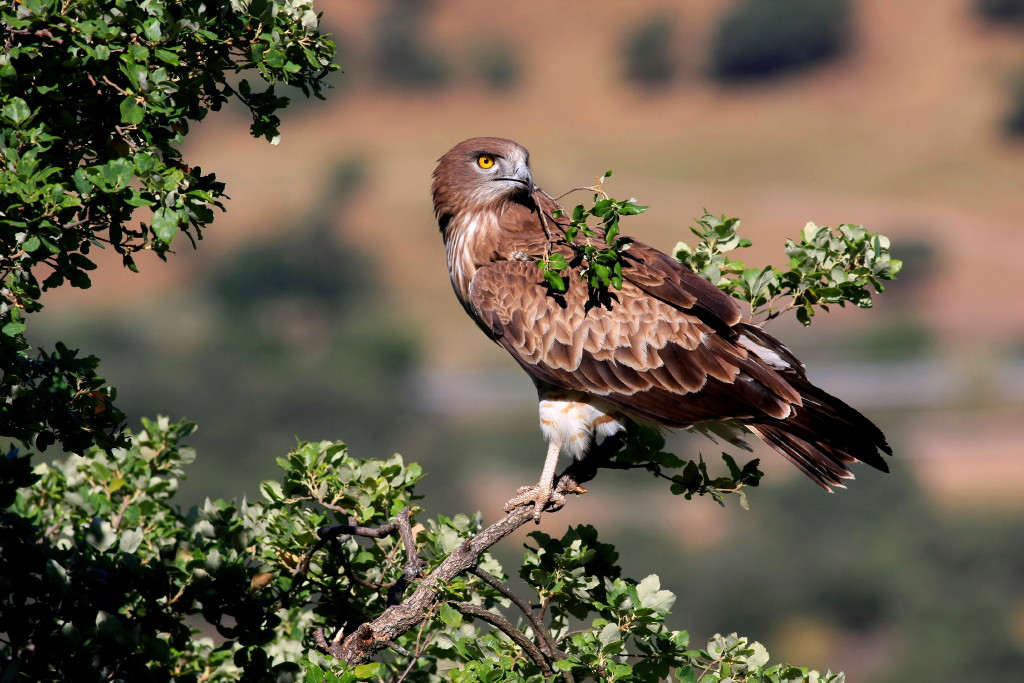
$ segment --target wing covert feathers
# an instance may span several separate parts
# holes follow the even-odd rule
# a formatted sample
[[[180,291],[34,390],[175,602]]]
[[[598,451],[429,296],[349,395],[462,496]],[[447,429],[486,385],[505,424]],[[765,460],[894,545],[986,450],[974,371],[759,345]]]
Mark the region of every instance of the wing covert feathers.
[[[738,419],[826,490],[852,476],[847,465],[858,460],[887,472],[887,466],[879,452],[891,453],[882,433],[856,410],[807,382],[803,366],[787,348],[758,327],[739,321],[739,309],[729,297],[696,275],[689,274],[727,299],[725,304],[701,291],[701,287],[651,255],[661,253],[642,245],[625,252],[634,258],[621,290],[613,290],[611,306],[587,306],[587,286],[569,273],[567,292],[554,296],[543,283],[540,271],[532,261],[496,261],[479,268],[469,287],[469,308],[484,329],[538,382],[594,394],[636,418],[679,428],[710,420]]]

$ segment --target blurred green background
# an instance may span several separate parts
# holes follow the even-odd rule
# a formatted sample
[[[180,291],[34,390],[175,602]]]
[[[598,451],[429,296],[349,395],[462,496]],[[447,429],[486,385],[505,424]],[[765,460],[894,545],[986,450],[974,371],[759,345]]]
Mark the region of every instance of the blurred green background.
[[[476,135],[510,136],[530,148],[536,181],[555,196],[614,168],[608,191],[653,206],[623,231],[668,251],[703,209],[742,217],[750,263],[783,262],[782,243],[810,220],[826,225],[854,222],[890,236],[906,270],[872,311],[837,311],[804,330],[789,320],[771,326],[809,364],[811,379],[869,414],[887,431],[896,453],[888,477],[861,467],[849,490],[826,496],[773,453],[759,449],[768,477],[751,496],[751,511],[680,499],[639,474],[607,472],[561,513],[545,516],[541,529],[559,535],[567,524],[590,523],[619,548],[630,576],[657,573],[680,596],[673,619],[697,638],[734,630],[763,641],[776,658],[845,670],[855,681],[906,681],[909,671],[933,681],[1018,681],[1024,661],[1024,317],[1024,229],[1024,0],[688,0],[684,2],[321,1],[317,3],[345,66],[326,102],[298,103],[286,115],[279,147],[250,139],[245,111],[224,111],[196,128],[185,159],[226,181],[231,200],[196,252],[182,241],[170,263],[141,260],[142,275],[127,273],[111,258],[89,292],[54,292],[34,327],[39,345],[59,339],[103,358],[102,372],[119,390],[119,405],[132,416],[164,414],[197,420],[199,458],[182,490],[182,503],[253,495],[295,440],[344,439],[358,457],[385,457],[397,451],[424,464],[427,514],[480,510],[492,520],[516,486],[534,481],[544,457],[532,385],[518,367],[476,329],[453,298],[430,205],[429,177],[436,159],[459,140]],[[680,454],[716,457],[720,448],[699,438],[676,434],[672,442]],[[522,534],[499,550],[504,561],[517,562]]]

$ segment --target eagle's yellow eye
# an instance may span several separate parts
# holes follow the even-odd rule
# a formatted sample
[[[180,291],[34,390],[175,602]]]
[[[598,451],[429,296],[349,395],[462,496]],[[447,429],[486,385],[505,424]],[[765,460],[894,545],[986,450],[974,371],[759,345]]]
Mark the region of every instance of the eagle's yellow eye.
[[[489,169],[493,167],[495,163],[495,158],[491,155],[485,154],[481,154],[477,159],[477,163],[480,168],[485,169]]]

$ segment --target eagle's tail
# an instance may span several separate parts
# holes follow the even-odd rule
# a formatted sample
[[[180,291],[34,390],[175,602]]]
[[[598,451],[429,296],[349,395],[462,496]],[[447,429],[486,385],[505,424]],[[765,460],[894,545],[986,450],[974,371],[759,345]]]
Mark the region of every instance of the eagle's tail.
[[[785,456],[810,478],[829,492],[833,486],[844,487],[841,480],[855,478],[846,465],[859,461],[887,473],[888,466],[881,453],[891,455],[892,451],[880,429],[860,413],[839,399],[812,385],[807,380],[794,382],[788,378],[802,396],[802,406],[795,407],[792,415],[780,420],[766,420],[747,424],[748,428]]]

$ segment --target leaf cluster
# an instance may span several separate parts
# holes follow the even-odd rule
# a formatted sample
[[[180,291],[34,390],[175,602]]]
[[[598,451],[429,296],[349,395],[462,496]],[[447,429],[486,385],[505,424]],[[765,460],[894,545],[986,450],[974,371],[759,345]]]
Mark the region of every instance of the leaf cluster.
[[[398,455],[387,461],[360,461],[349,457],[342,443],[301,444],[279,463],[286,469],[282,480],[264,483],[262,500],[234,502],[216,500],[184,512],[171,502],[185,468],[196,456],[181,441],[195,429],[193,423],[148,420],[127,449],[93,450],[29,470],[27,459],[11,452],[0,464],[19,490],[2,516],[0,572],[0,676],[5,680],[61,681],[62,672],[73,670],[92,678],[111,676],[134,681],[235,681],[294,680],[301,672],[300,660],[311,646],[314,624],[343,628],[350,621],[361,622],[369,611],[384,609],[386,584],[400,574],[391,561],[402,552],[390,538],[368,546],[350,538],[333,542],[330,553],[304,554],[318,540],[318,529],[338,519],[380,522],[412,500],[412,485],[422,476],[418,465],[406,466]],[[220,644],[199,636],[197,619],[219,635]]]
[[[891,257],[889,239],[883,235],[872,233],[858,225],[842,224],[835,230],[809,223],[802,230],[799,242],[789,238],[784,245],[789,267],[782,269],[771,266],[752,268],[732,255],[733,250],[749,247],[752,242],[738,235],[739,219],[705,214],[690,231],[700,240],[693,247],[682,241],[672,250],[676,259],[724,291],[750,305],[753,313],[770,320],[792,309],[801,323],[807,327],[817,309],[828,312],[830,304],[844,307],[848,302],[863,309],[873,306],[872,291],[884,292],[884,282],[894,279],[903,263]]]
[[[745,488],[757,486],[764,473],[759,470],[759,459],[751,460],[740,466],[730,454],[722,451],[721,456],[729,474],[712,475],[708,470],[707,464],[701,455],[695,460],[685,460],[674,454],[664,451],[665,440],[661,433],[652,428],[631,425],[623,448],[616,452],[612,466],[629,469],[645,469],[655,477],[669,481],[671,492],[675,495],[682,495],[687,501],[696,496],[708,495],[723,507],[726,495],[737,494],[742,509],[750,509]],[[719,432],[707,434],[713,439],[721,438],[744,450],[751,450],[742,439],[744,431],[728,431],[728,425],[719,425]]]
[[[564,228],[564,244],[570,248],[569,256],[556,252],[536,261],[549,288],[556,293],[565,292],[567,287],[565,272],[571,268],[578,270],[580,280],[586,282],[592,299],[602,300],[610,287],[621,290],[623,281],[623,253],[628,250],[631,239],[620,235],[620,217],[643,213],[649,207],[636,204],[634,200],[619,200],[605,196],[595,195],[592,206],[577,205],[571,213],[568,226]],[[590,227],[587,221],[592,218],[598,219],[601,227]],[[565,215],[559,210],[554,218]],[[603,177],[607,178],[612,174],[609,170]]]
[[[552,642],[558,651],[552,668],[566,680],[586,680],[655,682],[671,678],[683,681],[843,681],[842,674],[821,676],[806,669],[770,664],[765,647],[736,636],[716,636],[702,649],[691,648],[687,632],[670,629],[666,623],[677,596],[662,588],[656,574],[637,581],[622,577],[614,547],[600,542],[593,526],[572,527],[559,539],[540,532],[531,533],[520,575],[536,596],[529,602],[545,633],[539,635],[530,620],[520,615],[517,626],[525,635]],[[455,683],[544,681],[542,672],[503,632],[485,629],[465,621],[457,611],[450,609],[428,627],[446,627],[423,652],[424,659],[432,655],[455,665],[446,673]],[[408,677],[408,680],[435,681],[435,675]]]
[[[214,175],[185,163],[180,147],[192,124],[233,99],[242,102],[253,116],[252,134],[276,140],[279,120],[276,114],[289,100],[274,93],[277,83],[297,87],[308,95],[321,96],[324,76],[333,69],[334,44],[318,33],[318,19],[309,0],[268,0],[238,1],[164,0],[141,3],[128,0],[23,0],[0,7],[3,47],[0,59],[0,368],[3,372],[0,433],[41,449],[56,441],[76,452],[93,443],[117,443],[124,417],[110,407],[115,396],[94,372],[95,361],[59,347],[55,353],[31,353],[24,337],[26,314],[39,310],[43,291],[65,284],[88,289],[97,249],[112,248],[133,271],[137,252],[150,251],[164,258],[179,232],[194,241],[213,220],[225,191]],[[236,73],[253,72],[266,84],[258,89]]]

